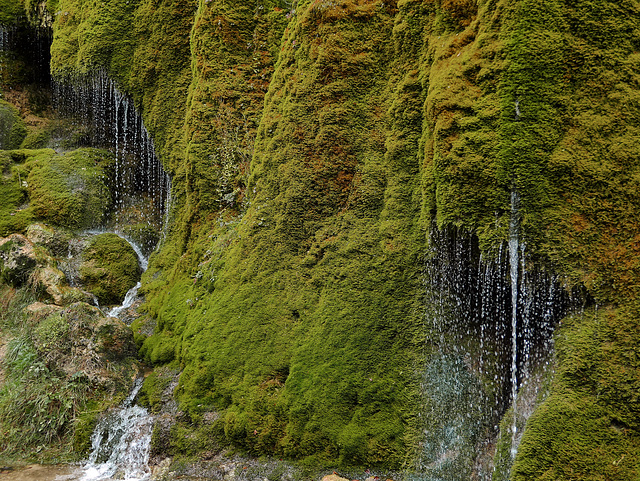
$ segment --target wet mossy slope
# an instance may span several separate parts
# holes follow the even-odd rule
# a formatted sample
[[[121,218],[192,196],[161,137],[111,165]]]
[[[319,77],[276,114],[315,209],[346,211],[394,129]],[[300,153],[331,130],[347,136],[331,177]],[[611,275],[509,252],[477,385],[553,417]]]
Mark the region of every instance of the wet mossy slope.
[[[640,21],[637,1],[412,1],[317,0],[295,3],[201,0],[196,8],[180,0],[149,2],[59,0],[54,23],[53,72],[68,77],[104,68],[139,105],[163,161],[174,177],[171,229],[143,279],[149,315],[157,321],[157,332],[143,342],[142,353],[155,365],[172,363],[183,371],[176,395],[185,414],[169,448],[175,454],[205,450],[211,438],[258,454],[275,454],[361,465],[402,466],[418,443],[420,402],[416,372],[428,332],[422,322],[421,266],[431,226],[459,227],[474,233],[485,252],[497,247],[508,237],[512,192],[519,197],[521,233],[531,257],[586,288],[597,303],[611,305],[610,332],[623,332],[637,321],[639,147],[637,142]],[[566,420],[545,404],[532,419],[514,470],[526,469],[540,479],[562,462],[537,426],[557,427]],[[625,442],[637,451],[637,426],[621,419],[610,425],[588,424],[614,456]],[[637,403],[621,391],[620,370],[611,369],[610,397],[597,398],[600,408]],[[587,403],[585,387],[569,392],[558,387],[547,402]],[[597,349],[625,349],[625,336],[594,338]],[[192,444],[177,439],[187,430],[199,430]],[[623,440],[601,434],[614,427],[628,434]],[[638,358],[629,356],[629,369],[638,369]],[[559,373],[570,357],[560,353]],[[572,450],[574,460],[590,451]]]

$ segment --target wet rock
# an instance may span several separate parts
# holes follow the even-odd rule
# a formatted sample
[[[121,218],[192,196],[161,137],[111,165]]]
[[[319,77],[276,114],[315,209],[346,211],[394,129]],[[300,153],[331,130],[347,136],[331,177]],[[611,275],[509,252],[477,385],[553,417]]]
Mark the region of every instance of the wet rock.
[[[5,238],[0,239],[0,279],[16,287],[20,287],[28,282],[31,274],[38,264],[38,260],[35,253],[33,244],[25,237],[19,234],[13,234]]]
[[[120,304],[123,300],[128,290],[135,286],[140,278],[141,271],[135,251],[127,241],[115,234],[105,233],[92,238],[87,248],[82,255],[83,261],[79,269],[80,281],[86,289],[97,297],[101,305]]]
[[[66,256],[69,250],[69,246],[70,238],[68,234],[43,224],[32,224],[27,228],[26,237],[34,244],[42,246],[46,248],[55,256]]]
[[[71,376],[81,373],[97,385],[113,390],[120,385],[128,383],[132,376],[137,374],[139,367],[134,363],[120,362],[135,357],[136,349],[130,329],[117,319],[106,317],[99,309],[84,302],[78,302],[61,309],[50,308],[50,313],[35,326],[33,334],[34,343],[38,351],[46,360],[50,367]],[[39,303],[28,307],[33,317],[45,315],[46,309]]]
[[[60,305],[64,305],[64,293],[63,288],[66,284],[65,276],[63,272],[53,267],[48,266],[34,270],[32,284],[38,286],[52,298],[55,304]]]
[[[122,360],[126,358],[136,356],[137,352],[132,333],[128,326],[118,319],[110,317],[106,317],[100,320],[95,330],[95,351],[110,362]]]
[[[52,314],[59,312],[62,308],[56,305],[46,304],[42,302],[36,302],[27,306],[23,311],[27,320],[28,324],[33,326],[38,324]]]

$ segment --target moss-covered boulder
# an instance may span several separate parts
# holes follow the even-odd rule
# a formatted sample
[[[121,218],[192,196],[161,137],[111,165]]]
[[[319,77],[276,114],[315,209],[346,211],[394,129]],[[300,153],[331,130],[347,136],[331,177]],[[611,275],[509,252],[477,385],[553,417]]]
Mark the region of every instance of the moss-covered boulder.
[[[104,220],[111,203],[111,197],[106,181],[106,176],[103,167],[112,160],[106,152],[95,149],[80,149],[61,155],[42,155],[32,161],[29,174],[26,180],[33,213],[38,218],[59,226],[75,229],[80,229],[100,225]]]
[[[60,155],[51,149],[40,149],[36,150],[22,149],[20,150],[0,151],[0,166],[3,172],[0,181],[0,192],[4,201],[0,204],[0,236],[16,232],[24,232],[36,219],[59,227],[74,229],[84,229],[99,225],[104,222],[111,206],[111,195],[107,186],[107,172],[114,158],[107,152],[99,149],[80,149]],[[51,242],[56,235],[46,234]],[[41,238],[45,233],[37,234]]]
[[[51,313],[36,326],[33,332],[35,346],[45,357],[49,363],[70,376],[77,372],[81,371],[92,380],[101,384],[114,382],[104,370],[107,363],[123,360],[128,357],[136,357],[136,349],[130,329],[119,320],[105,316],[99,309],[84,302],[79,302]]]
[[[83,261],[80,267],[80,280],[85,289],[95,295],[101,304],[118,304],[122,302],[127,291],[136,285],[140,277],[141,271],[135,251],[127,241],[115,234],[107,233],[93,237],[83,255]]]
[[[7,150],[19,148],[27,133],[26,127],[19,114],[18,110],[6,101],[0,100],[0,150]]]

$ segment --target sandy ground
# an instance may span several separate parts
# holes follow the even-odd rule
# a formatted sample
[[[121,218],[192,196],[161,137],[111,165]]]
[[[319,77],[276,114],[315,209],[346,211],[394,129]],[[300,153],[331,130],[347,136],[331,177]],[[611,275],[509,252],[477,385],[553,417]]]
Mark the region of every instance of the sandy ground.
[[[30,465],[23,468],[8,470],[3,470],[0,465],[0,481],[71,481],[79,479],[79,468],[70,466],[57,466],[35,465]]]

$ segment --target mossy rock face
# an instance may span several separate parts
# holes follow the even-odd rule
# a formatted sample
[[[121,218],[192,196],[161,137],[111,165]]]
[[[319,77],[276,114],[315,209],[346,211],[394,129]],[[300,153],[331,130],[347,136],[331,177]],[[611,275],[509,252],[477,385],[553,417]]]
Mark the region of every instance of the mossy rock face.
[[[19,148],[27,133],[25,125],[21,118],[17,109],[7,102],[0,99],[0,150],[9,150]]]
[[[34,270],[38,264],[38,260],[32,244],[23,236],[18,234],[14,234],[6,238],[0,240],[0,280],[17,287],[24,285],[29,281]]]
[[[71,236],[65,231],[42,224],[32,224],[27,228],[26,237],[33,243],[45,247],[55,256],[66,256],[68,253]]]
[[[185,0],[111,2],[103,8],[77,0],[60,0],[54,27],[53,71],[64,77],[104,68],[141,106],[158,151],[173,174],[174,226],[145,278],[149,317],[157,321],[157,331],[143,341],[142,351],[153,364],[179,361],[185,369],[176,395],[186,413],[196,419],[211,408],[222,413],[210,435],[250,452],[399,466],[422,441],[419,386],[413,374],[425,342],[421,264],[431,226],[464,228],[477,236],[483,253],[502,248],[509,234],[511,193],[520,194],[520,234],[533,261],[552,266],[603,304],[639,305],[640,244],[638,238],[640,118],[637,2],[612,0],[546,1],[301,1],[293,8],[271,2],[204,0],[195,5]],[[531,419],[513,475],[571,477],[556,458],[586,479],[604,471],[612,478],[634,476],[635,432],[622,407],[637,406],[637,399],[600,396],[600,392],[621,393],[629,372],[590,355],[594,362],[576,374],[588,381],[598,366],[612,367],[609,381],[598,380],[597,396],[583,386],[565,394],[559,386]],[[636,360],[621,336],[630,327],[616,323],[596,345],[578,338],[591,351],[606,348]],[[589,463],[578,449],[586,442],[595,460],[594,445],[577,435],[582,427],[620,458]],[[609,434],[628,433],[630,455],[624,455]],[[576,359],[560,355],[559,370]]]
[[[53,224],[74,229],[86,228],[100,225],[104,220],[111,203],[111,196],[106,184],[105,174],[102,165],[111,161],[108,153],[95,149],[81,149],[61,155],[41,156],[33,160],[27,181],[32,210],[35,216]]]
[[[95,236],[90,242],[87,248],[83,253],[83,261],[80,267],[80,280],[84,288],[96,296],[101,304],[108,305],[121,303],[127,291],[136,285],[140,277],[141,271],[135,251],[127,241],[115,234],[108,233]]]

